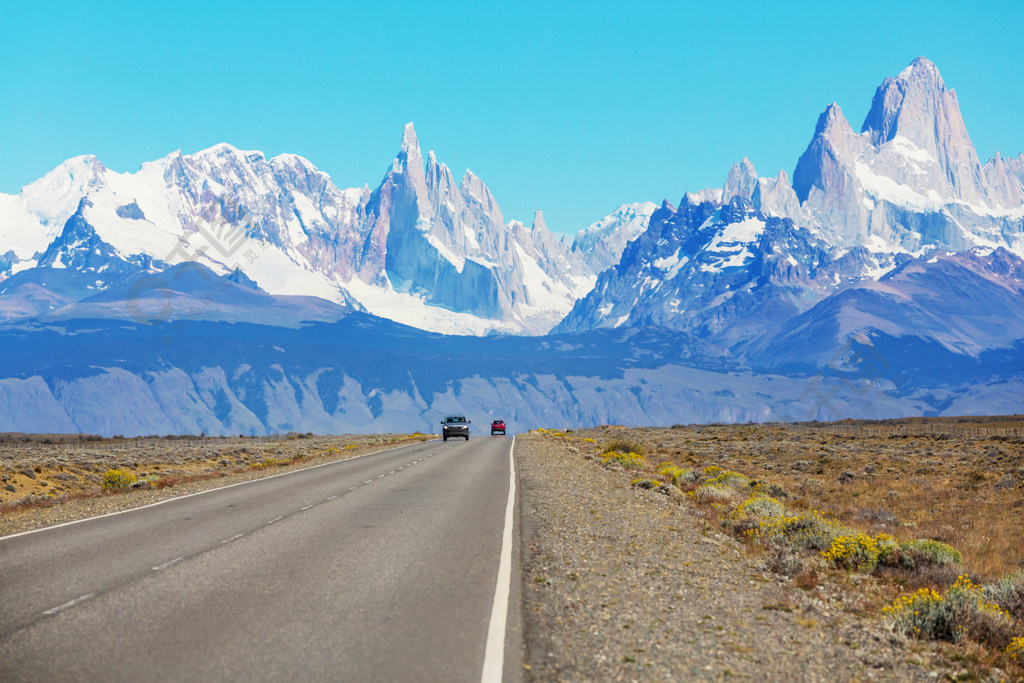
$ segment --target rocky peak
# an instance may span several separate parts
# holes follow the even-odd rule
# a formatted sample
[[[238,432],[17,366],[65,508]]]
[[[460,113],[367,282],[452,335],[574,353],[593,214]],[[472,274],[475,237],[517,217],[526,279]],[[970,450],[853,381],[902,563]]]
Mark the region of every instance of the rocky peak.
[[[734,163],[729,172],[723,190],[722,201],[726,201],[735,196],[739,196],[745,199],[750,199],[758,185],[758,178],[755,168],[746,156],[740,161]]]
[[[977,199],[985,194],[981,181],[981,172],[978,158],[965,127],[954,90],[947,89],[936,66],[926,58],[918,57],[895,78],[886,78],[878,88],[861,130],[870,135],[871,143],[877,147],[898,137],[905,139],[937,161],[957,197],[969,200]]]
[[[423,159],[421,155],[419,143],[412,122],[406,124],[400,149],[393,162],[391,171],[392,175],[405,175],[413,185],[420,185],[425,183]]]
[[[533,220],[532,229],[533,231],[541,230],[543,233],[548,231],[541,209],[536,209]]]
[[[483,211],[499,224],[504,223],[501,211],[497,203],[486,184],[471,171],[467,169],[460,185],[460,189],[464,195],[468,203],[477,203]]]

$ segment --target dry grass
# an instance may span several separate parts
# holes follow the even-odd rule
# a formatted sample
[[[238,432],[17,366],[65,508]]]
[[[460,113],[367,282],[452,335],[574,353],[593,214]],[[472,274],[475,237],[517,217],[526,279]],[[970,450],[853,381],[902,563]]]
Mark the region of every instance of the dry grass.
[[[650,455],[648,460],[696,470],[712,465],[743,473],[752,480],[768,482],[786,491],[788,507],[814,509],[847,525],[874,534],[885,532],[901,540],[929,538],[948,543],[963,552],[965,569],[980,579],[991,580],[1024,568],[1024,466],[1024,421],[1018,418],[943,420],[932,419],[871,423],[839,423],[817,426],[747,425],[633,429],[610,427],[579,431],[576,436],[593,438],[599,445],[618,439],[641,443]],[[906,434],[906,430],[927,429],[934,433]],[[1018,429],[1023,436],[1006,436],[1006,431]],[[967,435],[988,431],[988,436]]]
[[[575,432],[566,444],[600,462],[600,452],[606,444],[630,442],[646,450],[648,463],[658,463],[650,473],[691,493],[690,499],[702,515],[747,540],[758,540],[756,516],[733,513],[758,485],[759,495],[779,500],[788,510],[829,521],[833,528],[820,531],[857,542],[868,555],[860,570],[875,573],[870,582],[860,572],[827,561],[821,554],[760,538],[768,567],[790,577],[794,585],[827,598],[826,582],[842,586],[844,609],[882,618],[882,608],[921,587],[947,592],[962,574],[979,584],[992,584],[1024,569],[1024,418],[1014,416],[995,418],[922,419],[789,425],[720,425],[638,429],[609,426]],[[962,565],[918,563],[913,567],[874,564],[874,543],[889,537],[900,543],[929,538],[950,545],[962,554]],[[949,656],[966,658],[982,669],[997,665],[1013,675],[1024,674],[1007,652],[963,642]],[[678,481],[682,472],[696,472],[698,481]],[[1024,635],[1024,620],[1010,627],[1016,637]],[[747,492],[733,486],[745,482]]]
[[[173,437],[119,438],[103,439],[86,435],[46,435],[2,434],[0,438],[0,515],[55,505],[92,496],[132,494],[133,488],[113,489],[103,494],[103,475],[111,470],[119,470],[150,488],[167,488],[184,483],[227,476],[232,473],[301,463],[311,459],[355,455],[378,446],[406,440],[429,438],[422,435],[350,435],[331,437],[292,434],[275,437],[233,437],[229,438]]]

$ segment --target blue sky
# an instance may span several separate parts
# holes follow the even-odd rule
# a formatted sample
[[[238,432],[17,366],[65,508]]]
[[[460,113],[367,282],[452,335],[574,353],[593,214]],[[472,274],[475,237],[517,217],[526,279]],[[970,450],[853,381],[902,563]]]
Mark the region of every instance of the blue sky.
[[[221,142],[274,155],[287,151],[305,156],[343,187],[378,183],[399,147],[404,123],[414,121],[425,154],[430,148],[459,175],[469,167],[491,187],[506,217],[529,221],[541,207],[551,229],[571,233],[628,201],[677,201],[684,191],[721,184],[732,162],[747,155],[762,176],[791,170],[810,139],[818,114],[835,100],[858,130],[878,84],[921,54],[936,62],[948,87],[956,89],[969,132],[981,158],[1024,153],[1024,50],[1019,39],[1024,3],[698,3],[665,2],[493,3],[207,3],[24,3],[6,2],[0,32],[0,192],[13,193],[69,157],[92,153],[114,171],[135,171],[141,163],[180,149],[187,154]]]

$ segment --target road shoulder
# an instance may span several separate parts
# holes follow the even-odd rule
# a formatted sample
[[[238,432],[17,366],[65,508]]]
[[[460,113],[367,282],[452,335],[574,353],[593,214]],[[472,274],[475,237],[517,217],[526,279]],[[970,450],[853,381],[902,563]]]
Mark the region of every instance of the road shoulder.
[[[673,501],[658,492],[631,488],[629,474],[607,470],[560,442],[537,435],[517,437],[517,465],[520,469],[523,541],[523,586],[527,677],[536,680],[666,680],[717,679],[739,675],[761,680],[934,680],[936,673],[927,652],[912,652],[897,645],[880,623],[832,608],[773,578],[740,542],[709,529],[686,502]]]

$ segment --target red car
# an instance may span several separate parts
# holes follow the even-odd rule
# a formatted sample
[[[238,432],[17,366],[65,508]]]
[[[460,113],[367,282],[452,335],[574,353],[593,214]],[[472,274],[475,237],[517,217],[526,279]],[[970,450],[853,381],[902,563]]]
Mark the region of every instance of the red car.
[[[504,420],[498,419],[492,421],[491,426],[491,434],[493,435],[499,433],[503,435],[505,434],[505,425]]]

